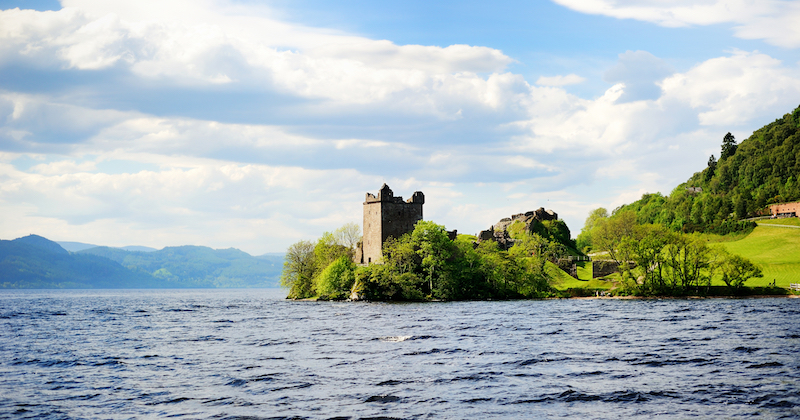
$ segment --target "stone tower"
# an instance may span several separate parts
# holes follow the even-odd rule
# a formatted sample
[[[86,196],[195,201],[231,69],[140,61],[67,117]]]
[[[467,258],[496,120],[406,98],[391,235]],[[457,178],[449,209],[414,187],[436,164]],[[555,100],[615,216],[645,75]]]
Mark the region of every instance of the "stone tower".
[[[363,205],[363,234],[361,255],[356,258],[358,263],[368,264],[380,261],[382,257],[382,247],[385,241],[390,237],[398,238],[404,234],[413,231],[415,223],[423,219],[424,194],[419,191],[415,192],[411,198],[405,201],[400,196],[396,197],[388,186],[384,183],[377,195],[366,193],[366,199]]]

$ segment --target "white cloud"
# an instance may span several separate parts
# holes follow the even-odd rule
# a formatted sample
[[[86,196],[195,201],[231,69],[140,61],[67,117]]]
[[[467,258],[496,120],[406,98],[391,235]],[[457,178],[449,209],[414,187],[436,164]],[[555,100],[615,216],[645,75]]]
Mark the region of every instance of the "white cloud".
[[[565,76],[561,75],[546,77],[548,76],[541,76],[537,79],[536,84],[542,86],[563,86],[570,85],[579,84],[585,81],[586,79],[582,77],[575,74],[570,74]]]
[[[96,170],[96,163],[89,161],[78,163],[72,160],[63,160],[55,162],[44,163],[33,166],[30,171],[45,175],[58,175],[82,172],[90,172]]]
[[[672,99],[687,104],[699,111],[698,118],[702,125],[737,125],[744,121],[767,117],[773,118],[787,112],[797,105],[800,94],[800,73],[797,67],[784,67],[780,61],[763,54],[738,51],[729,56],[710,59],[681,74],[677,74],[666,79],[661,84],[664,91],[664,102]]]
[[[652,0],[554,0],[555,2],[582,13],[597,14],[623,19],[634,19],[653,23],[667,27],[679,27],[693,25],[708,25],[724,23],[733,23],[736,36],[746,39],[762,39],[771,44],[789,48],[800,48],[800,3],[790,0],[678,0],[674,1]]]
[[[34,95],[11,93],[4,93],[0,91],[0,121],[4,122],[0,129],[0,144],[6,143],[6,147],[11,144],[16,144],[18,149],[29,149],[35,147],[34,143],[66,144],[80,142],[104,127],[138,114],[134,112],[122,112],[111,109],[103,110],[96,110],[67,103],[61,103],[43,95]]]
[[[207,85],[241,83],[264,90],[278,89],[294,95],[363,104],[382,100],[401,91],[452,91],[464,83],[487,83],[478,73],[500,73],[512,60],[497,49],[464,45],[447,46],[396,45],[388,41],[370,39],[283,23],[272,18],[266,9],[261,15],[248,14],[223,2],[135,2],[136,6],[90,1],[64,1],[65,8],[56,12],[40,12],[13,10],[0,11],[0,42],[5,45],[0,58],[50,63],[58,56],[66,67],[83,70],[98,70],[116,66],[128,69],[137,76],[153,79],[168,78],[172,83]]]
[[[320,233],[308,228],[318,220],[342,222],[357,221],[362,191],[370,179],[352,170],[319,171],[299,168],[233,164],[208,161],[204,163],[184,163],[194,167],[174,168],[126,174],[59,173],[45,170],[45,166],[36,167],[37,173],[19,171],[6,164],[0,164],[0,178],[5,179],[0,190],[0,198],[5,212],[14,212],[20,219],[14,221],[5,219],[1,227],[4,235],[13,237],[25,235],[34,221],[45,220],[59,228],[47,234],[64,239],[69,234],[88,242],[99,241],[113,245],[126,245],[118,238],[146,238],[145,231],[157,238],[162,230],[180,238],[192,238],[191,243],[210,241],[218,246],[239,246],[256,253],[278,250],[299,239],[311,239]],[[143,244],[156,246],[180,245],[174,242],[160,243],[149,241]],[[117,226],[108,233],[101,230],[110,226]],[[250,231],[255,226],[261,226],[257,232]],[[349,184],[351,188],[342,188],[342,183]]]

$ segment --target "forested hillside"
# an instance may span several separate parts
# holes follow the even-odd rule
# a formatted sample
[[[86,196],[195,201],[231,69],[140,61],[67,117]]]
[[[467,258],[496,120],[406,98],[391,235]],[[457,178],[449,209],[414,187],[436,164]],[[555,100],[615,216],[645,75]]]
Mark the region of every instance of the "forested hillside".
[[[69,252],[57,243],[35,234],[10,241],[0,239],[0,288],[187,288],[244,287],[277,287],[283,262],[283,254],[255,257],[234,248],[219,250],[196,246],[168,247],[158,251],[146,252],[128,251],[120,248],[96,247],[73,253]]]
[[[731,206],[737,218],[756,215],[768,204],[800,200],[800,185],[797,181],[797,177],[800,172],[800,106],[792,112],[754,132],[750,137],[739,145],[723,141],[720,159],[716,163],[712,154],[707,168],[693,176],[685,185],[702,187],[705,191],[703,196],[724,197],[723,203]]]
[[[56,243],[35,234],[10,241],[0,239],[0,287],[5,288],[147,288],[164,287],[163,282],[145,273],[131,271],[111,260],[94,255],[85,255],[71,254]]]
[[[623,292],[645,295],[684,295],[688,293],[705,294],[716,277],[735,292],[740,291],[747,280],[763,277],[762,267],[748,259],[759,255],[742,255],[730,253],[723,247],[709,245],[706,238],[700,235],[685,235],[681,233],[703,232],[724,235],[736,232],[747,233],[756,227],[756,223],[742,219],[768,213],[767,205],[800,199],[800,186],[796,180],[800,170],[800,107],[755,132],[739,145],[731,132],[723,136],[719,158],[713,155],[708,159],[707,167],[696,173],[686,182],[678,186],[667,196],[657,193],[644,195],[636,202],[618,207],[611,215],[602,207],[591,212],[577,241],[578,246],[585,251],[604,251],[620,268]],[[768,266],[774,285],[780,271]],[[753,249],[734,245],[732,249]]]
[[[800,173],[800,106],[794,111],[755,131],[749,138],[737,145],[735,137],[729,133],[723,137],[719,159],[714,155],[709,158],[707,167],[696,173],[686,182],[677,186],[667,197],[659,193],[646,194],[638,201],[615,209],[611,217],[630,211],[634,212],[637,224],[660,224],[673,231],[688,232],[708,232],[722,234],[752,229],[755,225],[740,220],[765,213],[768,204],[800,200],[800,183],[797,178]],[[578,239],[578,247],[591,246],[591,226],[585,227]]]

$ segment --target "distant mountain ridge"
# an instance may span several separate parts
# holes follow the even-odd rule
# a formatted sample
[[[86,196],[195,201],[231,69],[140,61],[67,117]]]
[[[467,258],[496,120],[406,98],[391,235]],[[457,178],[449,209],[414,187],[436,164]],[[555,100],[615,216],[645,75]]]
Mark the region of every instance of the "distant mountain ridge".
[[[79,252],[88,249],[92,248],[99,247],[99,245],[90,244],[78,242],[64,241],[54,241],[66,250],[70,252]],[[150,247],[142,246],[137,246],[127,246],[117,248],[122,249],[128,251],[151,252],[158,250]]]
[[[217,249],[201,246],[177,246],[150,252],[127,251],[119,248],[101,247],[92,248],[81,251],[77,254],[90,254],[108,258],[130,269],[148,273],[159,279],[177,284],[183,287],[278,287],[283,264],[283,255],[255,257],[235,248]]]
[[[161,281],[145,273],[132,271],[111,260],[93,255],[81,255],[71,254],[56,243],[37,235],[31,235],[10,241],[0,239],[0,287],[5,288],[152,288],[165,287]]]
[[[283,261],[283,255],[267,255],[256,257],[234,248],[219,250],[197,246],[168,247],[160,250],[144,247],[125,247],[129,249],[145,248],[143,251],[99,246],[84,248],[78,252],[70,252],[57,243],[36,234],[13,240],[0,240],[0,288],[214,288],[237,287],[278,287]],[[82,246],[91,244],[67,242],[67,246]]]

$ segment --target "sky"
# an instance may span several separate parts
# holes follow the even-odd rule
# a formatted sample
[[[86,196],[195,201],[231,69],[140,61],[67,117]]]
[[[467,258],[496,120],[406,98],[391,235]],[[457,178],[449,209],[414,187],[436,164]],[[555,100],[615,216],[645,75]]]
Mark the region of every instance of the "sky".
[[[0,239],[12,239],[33,233],[55,240],[114,246],[139,245],[154,247],[193,245],[240,249],[254,255],[282,251],[299,240],[312,240],[347,223],[361,223],[364,196],[387,183],[397,196],[409,197],[416,190],[425,192],[424,218],[472,235],[511,215],[543,207],[556,211],[576,237],[590,211],[601,206],[611,210],[653,191],[666,194],[704,167],[728,131],[741,142],[759,128],[800,106],[800,2],[779,0],[585,0],[471,1],[171,0],[123,2],[92,0],[0,0]]]

